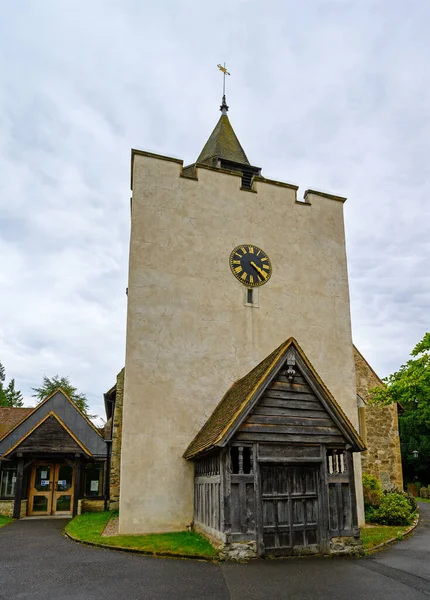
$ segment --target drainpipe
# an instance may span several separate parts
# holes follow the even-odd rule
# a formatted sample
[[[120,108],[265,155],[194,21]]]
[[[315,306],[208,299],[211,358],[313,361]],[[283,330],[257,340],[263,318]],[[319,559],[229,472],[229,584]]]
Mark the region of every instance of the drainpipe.
[[[110,499],[110,470],[111,456],[112,440],[106,440],[107,450],[105,465],[104,482],[104,510],[107,511],[108,509],[108,503]]]

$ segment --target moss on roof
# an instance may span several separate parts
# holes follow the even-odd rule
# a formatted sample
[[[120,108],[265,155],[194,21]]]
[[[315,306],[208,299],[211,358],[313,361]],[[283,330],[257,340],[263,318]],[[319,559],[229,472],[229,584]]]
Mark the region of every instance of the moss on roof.
[[[282,344],[246,375],[241,379],[235,382],[226,393],[202,428],[188,447],[183,457],[187,459],[216,445],[225,430],[234,419],[243,404],[247,399],[249,394],[254,388],[274,363],[284,344]]]
[[[321,388],[331,407],[336,415],[338,422],[342,423],[348,435],[356,450],[364,450],[365,446],[352,424],[321,379],[299,345],[294,338],[289,338],[241,379],[234,383],[223,397],[209,418],[187,448],[183,456],[188,460],[208,451],[214,447],[220,445],[227,434],[232,435],[236,423],[259,391],[263,387],[269,376],[282,362],[289,347],[293,345]]]
[[[221,159],[231,161],[242,164],[250,165],[247,157],[231,125],[227,115],[221,115],[219,120],[198,158],[196,163],[201,163],[213,165],[213,159]]]

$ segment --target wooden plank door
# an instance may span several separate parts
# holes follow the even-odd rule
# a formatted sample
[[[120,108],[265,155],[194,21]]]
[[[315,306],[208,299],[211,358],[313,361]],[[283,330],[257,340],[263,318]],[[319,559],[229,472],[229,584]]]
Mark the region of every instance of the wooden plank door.
[[[311,554],[319,552],[318,517],[318,466],[298,466],[274,465],[261,465],[262,537],[265,555],[276,555]]]
[[[52,500],[52,492],[54,483],[55,465],[51,463],[43,462],[38,462],[33,465],[30,481],[30,485],[28,503],[28,514],[34,516],[45,516],[51,514]]]

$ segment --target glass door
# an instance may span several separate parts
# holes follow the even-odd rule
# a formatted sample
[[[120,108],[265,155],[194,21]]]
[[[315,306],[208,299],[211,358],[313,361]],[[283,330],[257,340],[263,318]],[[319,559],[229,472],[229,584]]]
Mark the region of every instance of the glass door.
[[[30,484],[29,503],[28,514],[36,516],[51,515],[52,497],[54,470],[54,465],[49,463],[38,463],[33,466]]]
[[[53,499],[52,514],[58,515],[59,514],[71,514],[73,507],[73,497],[74,487],[73,468],[67,464],[57,464],[55,467],[55,474],[53,494]]]
[[[38,462],[33,465],[30,483],[28,506],[28,515],[33,516],[66,515],[71,514],[73,509],[74,479],[73,467],[65,463],[58,463]]]

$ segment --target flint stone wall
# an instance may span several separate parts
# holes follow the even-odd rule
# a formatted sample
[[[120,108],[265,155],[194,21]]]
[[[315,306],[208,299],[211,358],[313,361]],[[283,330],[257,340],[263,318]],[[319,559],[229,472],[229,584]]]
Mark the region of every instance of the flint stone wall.
[[[125,369],[123,368],[117,376],[116,387],[116,396],[112,427],[112,445],[110,469],[110,510],[117,510],[119,507],[120,485],[120,472],[121,452],[122,436],[123,414],[124,376]]]
[[[357,349],[354,348],[357,388],[357,393],[366,404],[365,411],[365,433],[361,432],[367,447],[366,451],[362,453],[362,472],[377,476],[384,488],[397,487],[403,489],[403,481],[400,446],[397,405],[378,407],[369,405],[370,393],[371,388],[384,385],[380,379]]]

